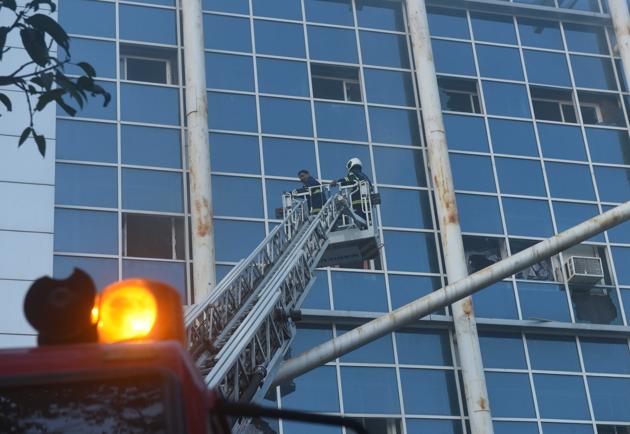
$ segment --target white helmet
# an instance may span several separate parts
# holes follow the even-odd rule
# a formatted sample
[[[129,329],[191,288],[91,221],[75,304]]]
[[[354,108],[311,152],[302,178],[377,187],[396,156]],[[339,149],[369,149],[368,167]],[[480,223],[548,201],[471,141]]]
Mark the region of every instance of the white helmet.
[[[362,163],[360,159],[355,157],[348,160],[348,161],[346,165],[348,171],[350,171],[353,167],[357,166],[362,167]]]

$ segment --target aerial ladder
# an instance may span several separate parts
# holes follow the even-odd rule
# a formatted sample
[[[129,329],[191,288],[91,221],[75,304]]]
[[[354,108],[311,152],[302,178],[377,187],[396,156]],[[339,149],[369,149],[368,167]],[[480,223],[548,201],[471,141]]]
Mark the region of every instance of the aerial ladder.
[[[379,195],[373,193],[368,182],[363,181],[349,186],[340,186],[339,191],[334,193],[327,186],[322,189],[325,201],[320,211],[314,214],[309,206],[311,191],[287,193],[283,194],[282,223],[274,228],[248,257],[238,262],[207,297],[185,311],[185,320],[188,348],[208,387],[218,389],[226,399],[242,402],[257,401],[266,394],[295,334],[295,322],[300,319],[300,307],[315,279],[315,268],[325,266],[339,266],[365,263],[377,257],[381,246],[376,215],[374,208],[380,201]],[[352,198],[360,197],[360,209],[353,209]],[[248,422],[241,420],[242,428]]]

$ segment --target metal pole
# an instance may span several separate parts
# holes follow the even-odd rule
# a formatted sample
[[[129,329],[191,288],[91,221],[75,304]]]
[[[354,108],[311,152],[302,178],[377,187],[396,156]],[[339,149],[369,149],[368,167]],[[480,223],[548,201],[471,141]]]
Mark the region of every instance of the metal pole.
[[[274,381],[275,385],[285,382],[352,351],[387,334],[415,321],[447,305],[470,295],[496,282],[594,236],[610,228],[630,219],[630,201],[621,205],[507,258],[469,276],[412,302],[388,314],[375,319],[340,336],[324,343],[286,362],[280,369]]]
[[[454,189],[436,74],[429,30],[425,0],[406,0],[408,23],[411,39],[428,151],[429,163],[435,195],[436,204],[447,276],[450,283],[467,277],[468,273]],[[460,364],[462,370],[464,387],[472,434],[493,434],[493,429],[474,311],[471,297],[467,297],[455,302],[451,307],[453,318]]]
[[[613,24],[613,26],[616,36],[618,50],[622,59],[623,67],[626,83],[630,83],[630,15],[626,1],[627,0],[608,0],[609,9]]]
[[[212,197],[211,192],[210,159],[208,129],[207,96],[206,91],[203,25],[201,0],[181,0],[182,10],[185,72],[186,78],[186,113],[191,215],[192,219],[192,241],[194,302],[200,302],[216,285],[216,272]]]

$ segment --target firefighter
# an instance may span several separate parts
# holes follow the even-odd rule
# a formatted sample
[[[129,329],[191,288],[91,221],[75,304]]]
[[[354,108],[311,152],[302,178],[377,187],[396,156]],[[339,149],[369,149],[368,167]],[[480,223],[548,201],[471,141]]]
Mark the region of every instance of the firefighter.
[[[358,185],[360,181],[367,181],[371,193],[373,189],[370,179],[362,171],[362,163],[359,158],[353,157],[345,164],[348,171],[347,175],[343,178],[331,181],[331,187],[339,184],[343,186],[356,185],[356,188],[352,190],[352,206],[355,213],[364,219],[366,218],[365,212],[362,210],[361,197]]]
[[[311,175],[308,170],[303,169],[298,172],[298,177],[304,186],[300,189],[294,190],[293,194],[310,193],[307,197],[309,208],[312,214],[316,214],[320,212],[324,202],[324,193],[321,187],[321,183]]]

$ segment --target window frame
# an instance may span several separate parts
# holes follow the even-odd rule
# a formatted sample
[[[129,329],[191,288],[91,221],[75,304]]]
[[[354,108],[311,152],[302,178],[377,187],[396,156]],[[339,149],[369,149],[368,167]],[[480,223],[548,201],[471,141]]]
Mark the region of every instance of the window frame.
[[[120,54],[121,80],[140,83],[148,83],[157,84],[174,85],[173,80],[173,65],[170,59],[148,56],[144,56],[132,54]],[[143,60],[148,60],[154,62],[159,62],[163,63],[166,70],[166,83],[160,83],[149,81],[136,80],[128,78],[128,59]]]

